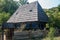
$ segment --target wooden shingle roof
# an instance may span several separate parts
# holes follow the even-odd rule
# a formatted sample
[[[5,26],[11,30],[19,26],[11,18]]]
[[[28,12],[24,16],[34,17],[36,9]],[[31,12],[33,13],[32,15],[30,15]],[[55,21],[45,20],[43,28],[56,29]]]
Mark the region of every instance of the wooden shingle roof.
[[[7,22],[8,23],[13,23],[24,22],[37,21],[48,22],[48,18],[46,14],[45,13],[42,8],[37,1],[35,2],[31,2],[33,3],[23,5],[19,7],[16,11],[10,18]]]

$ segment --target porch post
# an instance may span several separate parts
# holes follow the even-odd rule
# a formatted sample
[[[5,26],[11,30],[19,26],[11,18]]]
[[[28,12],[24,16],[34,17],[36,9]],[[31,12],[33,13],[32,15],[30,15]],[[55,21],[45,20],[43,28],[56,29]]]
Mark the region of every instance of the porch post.
[[[4,28],[2,28],[2,40],[4,40]]]
[[[32,40],[32,21],[30,24],[29,36],[29,39]]]
[[[6,40],[13,40],[14,30],[14,28],[10,28],[10,29],[7,30],[9,31],[6,31]]]

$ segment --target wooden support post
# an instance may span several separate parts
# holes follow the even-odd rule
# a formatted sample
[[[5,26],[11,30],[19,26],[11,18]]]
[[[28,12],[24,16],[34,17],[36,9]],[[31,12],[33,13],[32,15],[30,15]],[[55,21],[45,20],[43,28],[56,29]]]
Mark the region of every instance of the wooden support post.
[[[26,23],[21,23],[20,28],[19,32],[20,31],[21,33],[24,29],[26,25]]]
[[[2,28],[2,40],[4,40],[4,28]]]
[[[14,30],[14,28],[12,28],[8,29],[8,31],[6,33],[6,40],[13,40]]]
[[[30,27],[29,34],[29,39],[31,40],[32,36],[32,23],[30,23]]]
[[[41,29],[41,23],[39,21],[38,24],[39,29]]]

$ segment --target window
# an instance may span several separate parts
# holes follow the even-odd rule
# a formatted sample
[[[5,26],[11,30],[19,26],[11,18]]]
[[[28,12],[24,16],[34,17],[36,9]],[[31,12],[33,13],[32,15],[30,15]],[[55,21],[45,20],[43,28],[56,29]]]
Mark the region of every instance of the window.
[[[32,10],[28,10],[31,12],[32,12]]]
[[[15,28],[16,28],[20,27],[20,23],[14,23]]]
[[[26,24],[26,28],[24,29],[29,29],[29,30],[33,29],[35,29],[33,30],[38,29],[38,24],[35,22],[31,23],[32,24],[28,23]]]
[[[18,13],[17,11],[16,16]]]

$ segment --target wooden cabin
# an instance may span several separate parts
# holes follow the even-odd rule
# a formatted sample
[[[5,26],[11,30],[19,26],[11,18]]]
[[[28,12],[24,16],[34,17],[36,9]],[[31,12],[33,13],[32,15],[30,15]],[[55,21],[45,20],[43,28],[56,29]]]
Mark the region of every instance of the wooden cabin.
[[[43,10],[40,4],[36,1],[37,2],[34,2],[27,4],[19,6],[20,7],[16,10],[15,14],[14,12],[13,14],[10,18],[6,23],[3,23],[2,28],[4,29],[8,29],[7,33],[6,34],[6,40],[12,40],[13,32],[14,32],[14,28],[20,28],[20,32],[21,31],[25,29],[29,30],[32,29],[38,29],[43,30],[45,28],[46,24],[48,21],[48,17],[44,11]],[[8,35],[7,36],[7,34],[8,34]],[[8,37],[9,37],[9,38],[8,39]],[[3,38],[2,37],[2,39],[3,39]]]
[[[21,26],[21,24],[24,24],[25,23],[26,24],[24,28],[29,29],[31,28],[33,29],[35,28],[35,29],[44,29],[45,25],[48,22],[48,17],[45,12],[43,10],[40,4],[37,1],[30,3],[29,4],[21,5],[21,6],[19,6],[19,8],[16,10],[16,12],[10,17],[10,19],[7,21],[7,23],[5,27],[7,27],[7,28],[16,28]],[[30,24],[32,25],[30,26]],[[31,27],[32,26],[32,27]]]

